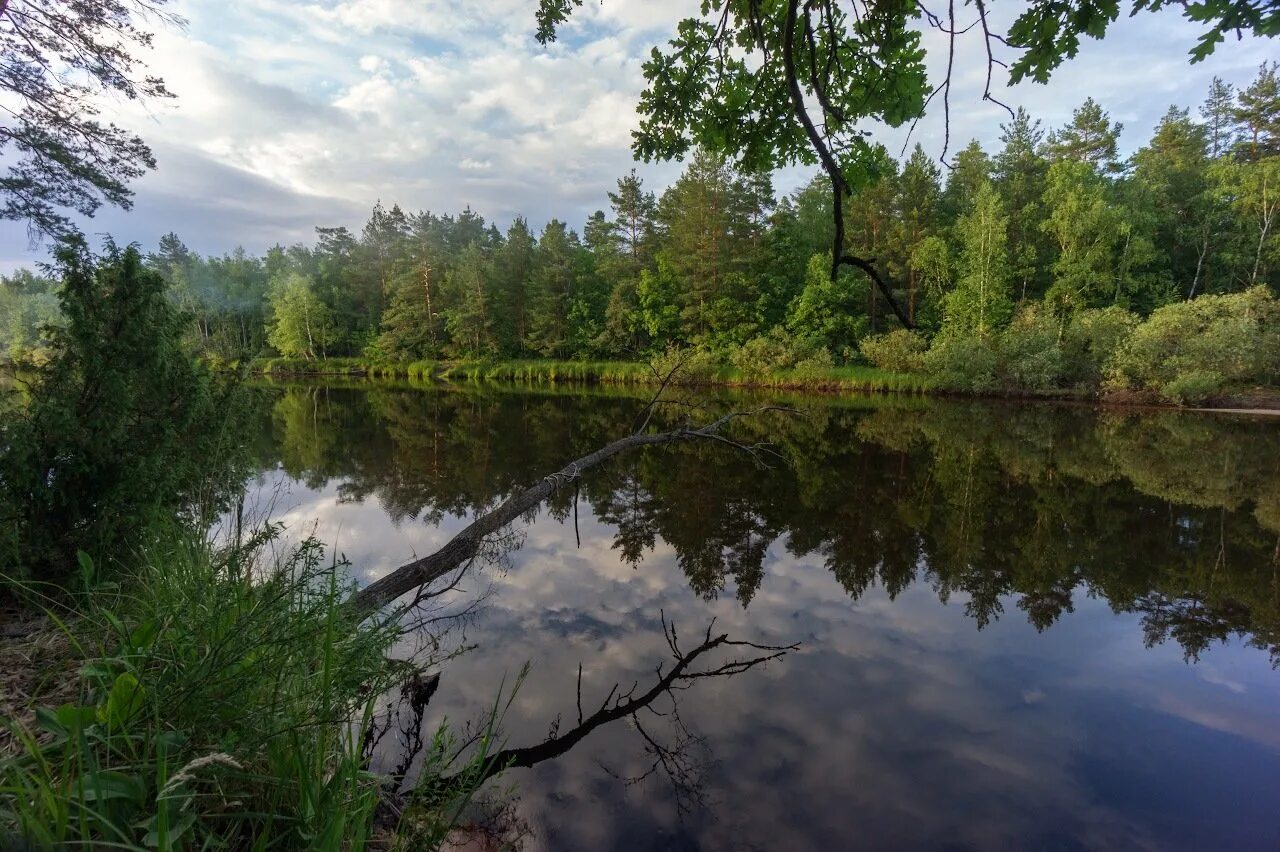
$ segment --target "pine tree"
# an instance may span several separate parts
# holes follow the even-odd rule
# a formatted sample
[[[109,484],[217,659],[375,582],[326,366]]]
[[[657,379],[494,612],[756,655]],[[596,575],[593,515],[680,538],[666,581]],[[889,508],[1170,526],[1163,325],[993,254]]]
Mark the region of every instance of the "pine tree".
[[[490,301],[491,264],[478,241],[472,241],[463,248],[448,276],[453,305],[446,313],[446,328],[450,336],[449,350],[455,355],[465,357],[492,357],[497,351]]]
[[[1245,89],[1239,92],[1232,116],[1241,128],[1241,132],[1237,147],[1242,155],[1255,163],[1267,157],[1280,155],[1280,77],[1277,73],[1280,63],[1273,62],[1260,66],[1258,77]]]
[[[656,226],[657,202],[654,193],[643,191],[643,182],[632,168],[629,175],[617,180],[617,191],[607,193],[615,216],[610,226],[616,239],[619,253],[628,259],[630,277],[638,278],[640,271],[648,266],[652,260],[653,244]]]
[[[1117,160],[1117,143],[1124,126],[1119,123],[1112,123],[1108,114],[1091,98],[1087,98],[1081,106],[1073,112],[1072,121],[1060,129],[1049,134],[1046,149],[1051,161],[1065,160],[1085,163],[1100,173],[1119,173],[1123,167]]]
[[[661,252],[671,271],[680,281],[680,308],[685,338],[692,341],[711,332],[710,310],[721,294],[726,277],[731,273],[747,271],[755,259],[756,250],[761,244],[760,227],[764,220],[763,204],[768,185],[736,173],[723,159],[700,150],[694,155],[684,173],[663,196],[659,204],[659,219],[666,231]]]
[[[570,340],[569,315],[573,303],[577,273],[575,256],[579,247],[578,237],[562,221],[552,219],[545,228],[538,242],[535,258],[536,267],[532,278],[529,341],[532,348],[545,356],[562,357],[566,355]]]
[[[903,259],[907,289],[907,315],[914,325],[922,284],[919,271],[910,260],[922,242],[939,229],[940,181],[940,169],[918,143],[903,168],[898,183],[897,213],[899,226],[898,252]]]
[[[1137,213],[1145,213],[1153,217],[1154,240],[1165,249],[1161,264],[1170,280],[1186,295],[1195,295],[1211,258],[1219,215],[1209,187],[1210,128],[1191,121],[1188,110],[1171,107],[1162,119],[1149,143],[1134,155],[1133,182],[1142,186],[1148,194],[1141,205],[1131,203],[1128,218],[1132,221]]]
[[[1217,158],[1226,154],[1232,150],[1238,137],[1238,127],[1235,117],[1235,91],[1232,85],[1215,76],[1210,85],[1209,93],[1199,111],[1205,125],[1210,157]]]
[[[981,187],[991,179],[992,165],[990,158],[983,150],[977,140],[972,140],[955,157],[948,175],[945,189],[942,198],[942,207],[945,218],[952,223],[970,210]]]
[[[531,289],[535,263],[536,241],[524,217],[517,217],[507,231],[506,239],[494,254],[495,300],[494,313],[500,348],[505,352],[518,357],[532,353],[529,336],[529,322]]]

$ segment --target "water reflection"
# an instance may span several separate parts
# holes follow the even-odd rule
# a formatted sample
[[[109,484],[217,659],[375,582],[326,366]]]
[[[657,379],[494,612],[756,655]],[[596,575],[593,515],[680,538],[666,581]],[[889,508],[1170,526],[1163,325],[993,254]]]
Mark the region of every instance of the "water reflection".
[[[730,591],[746,607],[764,579],[763,556],[780,539],[794,556],[816,554],[852,598],[880,585],[892,598],[917,581],[928,584],[944,603],[957,594],[967,595],[966,610],[980,628],[1002,615],[1009,595],[1031,623],[1043,630],[1071,609],[1075,589],[1107,600],[1116,611],[1141,613],[1148,643],[1175,639],[1192,658],[1226,637],[1239,634],[1280,660],[1280,434],[1274,424],[1168,413],[1105,413],[1063,408],[950,404],[903,408],[808,407],[804,418],[771,412],[739,424],[746,440],[774,442],[788,462],[767,473],[718,448],[693,445],[633,455],[582,482],[580,495],[594,516],[613,527],[613,546],[624,561],[638,566],[660,541],[674,548],[692,591],[707,599]],[[629,398],[371,390],[366,394],[314,387],[286,389],[274,404],[271,425],[284,471],[312,489],[337,479],[339,499],[358,503],[372,497],[393,521],[442,519],[485,511],[536,476],[619,435],[638,405]],[[565,490],[547,506],[552,518],[568,518],[576,494]]]
[[[682,704],[680,718],[705,754],[700,808],[690,811],[670,785],[624,784],[654,765],[643,738],[626,719],[558,758],[514,775],[537,844],[550,848],[707,848],[1199,846],[1276,847],[1280,757],[1274,664],[1280,656],[1280,429],[1270,422],[1157,413],[1098,414],[1079,408],[871,402],[810,404],[804,418],[769,415],[739,424],[742,439],[774,441],[789,461],[765,472],[718,448],[692,445],[630,455],[557,496],[529,525],[508,572],[483,579],[495,592],[467,634],[477,649],[449,665],[427,715],[467,718],[483,710],[497,684],[528,659],[534,668],[508,728],[509,743],[542,743],[557,713],[571,725],[579,664],[589,692],[602,697],[613,683],[651,682],[655,663],[667,657],[659,611],[691,626],[719,616],[726,632],[768,644],[805,643],[780,664],[725,683],[699,683]],[[544,472],[625,432],[641,401],[626,396],[300,387],[280,391],[264,430],[263,467],[296,482],[284,508],[297,520],[320,518],[321,531],[373,575],[435,547],[472,516]]]

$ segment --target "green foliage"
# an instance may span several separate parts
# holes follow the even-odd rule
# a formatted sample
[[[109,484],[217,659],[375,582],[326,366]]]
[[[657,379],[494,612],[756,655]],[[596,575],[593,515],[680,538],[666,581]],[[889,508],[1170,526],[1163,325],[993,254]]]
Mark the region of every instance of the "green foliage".
[[[1181,405],[1192,405],[1201,403],[1221,392],[1225,383],[1225,377],[1216,371],[1202,370],[1191,370],[1193,371],[1178,374],[1161,388],[1161,394],[1169,400]]]
[[[860,316],[860,307],[866,299],[870,287],[865,279],[845,271],[833,281],[829,276],[829,257],[815,254],[808,262],[804,287],[792,304],[786,322],[787,329],[793,336],[810,338],[816,345],[830,352],[843,354],[855,351],[859,339],[866,334],[869,323],[865,316]]]
[[[20,270],[13,275],[0,277],[0,351],[14,361],[46,358],[48,349],[47,330],[62,321],[57,295],[57,282],[24,270]]]
[[[366,771],[361,744],[379,700],[396,682],[396,668],[387,655],[398,634],[392,625],[352,621],[341,608],[350,587],[316,542],[308,541],[274,564],[260,560],[276,531],[267,528],[246,545],[219,552],[181,535],[142,551],[139,565],[115,587],[98,589],[65,628],[84,651],[80,700],[37,713],[40,730],[17,730],[25,751],[0,765],[0,832],[13,832],[40,849],[80,844],[121,848],[348,848],[368,842],[380,781]]]
[[[1027,77],[1045,83],[1057,67],[1078,53],[1082,36],[1097,39],[1103,38],[1109,26],[1120,14],[1119,0],[1068,0],[1061,2],[1034,0],[1008,30],[1009,43],[1020,45],[1025,52],[1010,67],[1011,82],[1016,83]],[[1190,52],[1192,63],[1204,60],[1228,36],[1244,29],[1265,37],[1280,34],[1280,14],[1250,0],[1211,0],[1191,6],[1169,3],[1165,0],[1137,0],[1132,5],[1131,16],[1143,11],[1156,12],[1170,6],[1182,10],[1183,16],[1198,24],[1208,26]]]
[[[267,341],[286,357],[304,356],[313,359],[325,354],[327,347],[338,339],[330,309],[317,297],[314,284],[309,278],[297,272],[289,272],[271,280],[268,296],[271,311]]]
[[[1066,321],[1029,306],[1017,314],[1012,323],[1000,334],[996,348],[999,360],[1001,383],[1005,388],[1032,391],[1042,391],[1071,386],[1067,378],[1067,363],[1062,341]]]
[[[1228,387],[1255,384],[1270,384],[1280,377],[1280,301],[1265,288],[1257,287],[1240,294],[1202,296],[1190,301],[1168,305],[1155,311],[1148,320],[1137,327],[1116,354],[1108,377],[1112,387],[1154,391],[1174,401],[1199,400]]]
[[[1049,135],[1046,148],[1050,159],[1056,162],[1064,160],[1084,164],[1097,172],[1117,172],[1121,168],[1116,158],[1118,139],[1124,125],[1111,122],[1108,114],[1090,97],[1074,112],[1070,123]]]
[[[1101,386],[1107,370],[1117,353],[1140,323],[1139,317],[1119,307],[1114,306],[1102,309],[1088,309],[1073,316],[1063,330],[1061,340],[1065,361],[1064,385],[1095,389]]]
[[[767,335],[752,338],[730,352],[730,363],[750,382],[757,382],[783,371],[797,370],[812,378],[831,366],[832,360],[829,352],[814,345],[813,340],[787,335],[782,329],[774,327]]]
[[[473,210],[443,215],[376,206],[362,229],[320,228],[316,244],[273,248],[261,259],[238,250],[221,258],[198,256],[169,233],[145,262],[170,281],[170,299],[193,316],[185,338],[205,359],[232,362],[269,354],[269,331],[285,361],[355,359],[304,371],[404,371],[400,366],[449,358],[497,363],[532,358],[603,361],[642,360],[670,345],[707,347],[721,358],[778,327],[848,362],[862,337],[898,327],[879,289],[859,272],[823,284],[820,257],[831,257],[835,210],[831,176],[822,173],[788,196],[776,199],[767,175],[712,144],[697,147],[682,175],[658,198],[633,171],[606,193],[610,206],[589,216],[578,236],[565,222],[552,221],[537,237],[520,217],[502,234]],[[1114,171],[1117,129],[1099,104],[1087,101],[1048,142],[1035,119],[1022,111],[1002,128],[1002,147],[990,157],[975,142],[956,153],[943,190],[938,165],[919,147],[900,165],[880,146],[868,145],[849,155],[859,163],[840,205],[846,224],[844,251],[875,259],[875,266],[909,321],[927,337],[940,332],[949,312],[952,333],[998,335],[1017,305],[1046,301],[1068,331],[1080,311],[1115,306],[1143,315],[1169,302],[1206,293],[1231,293],[1259,283],[1280,291],[1280,159],[1269,154],[1279,104],[1269,63],[1243,96],[1220,82],[1213,87],[1203,129],[1183,109],[1170,109],[1127,173]],[[26,294],[15,301],[0,294],[0,307],[21,329],[12,340],[30,341],[37,321]],[[1258,155],[1238,144],[1258,133]],[[994,197],[977,209],[985,185]],[[816,16],[821,3],[797,11]],[[780,9],[758,7],[766,18]]]
[[[79,245],[72,244],[57,252],[63,281],[59,294],[66,325],[50,332],[51,361],[36,371],[26,408],[5,422],[0,467],[0,510],[13,539],[1,558],[8,571],[50,579],[63,578],[74,569],[76,551],[85,551],[97,559],[118,557],[146,543],[154,532],[195,511],[217,511],[222,499],[239,487],[241,437],[234,427],[248,400],[235,382],[219,379],[194,361],[183,341],[187,320],[167,297],[165,279],[144,267],[136,249],[110,246],[99,261]]]
[[[990,393],[999,387],[999,359],[991,340],[953,335],[938,336],[923,359],[924,371],[938,388],[950,391],[968,393]]]
[[[0,219],[26,221],[32,234],[60,238],[78,234],[73,216],[92,217],[104,202],[127,209],[133,204],[128,183],[156,167],[151,151],[138,136],[102,118],[100,104],[171,97],[162,79],[147,73],[141,56],[149,51],[152,41],[149,24],[171,20],[161,0],[135,4],[118,0],[89,0],[59,7],[27,0],[11,0],[0,5],[0,63],[7,70],[0,78],[7,116],[0,144],[6,168],[0,179]]]
[[[928,342],[919,333],[904,329],[899,329],[889,333],[865,338],[860,342],[860,352],[876,366],[892,372],[912,373],[922,371],[924,363],[924,354],[928,348]]]
[[[1007,323],[1012,311],[1012,305],[1008,291],[1009,280],[1006,223],[999,200],[990,183],[984,183],[976,193],[970,211],[959,220],[956,230],[961,246],[958,281],[955,288],[946,295],[942,333],[947,336],[975,335],[979,338],[987,338]]]
[[[1088,163],[1073,159],[1061,159],[1052,165],[1048,173],[1045,199],[1048,215],[1042,227],[1054,239],[1059,253],[1052,267],[1053,281],[1045,297],[1056,312],[1067,313],[1087,307],[1119,301],[1119,285],[1116,279],[1116,246],[1129,226],[1121,220],[1120,212],[1106,200],[1104,179]]]

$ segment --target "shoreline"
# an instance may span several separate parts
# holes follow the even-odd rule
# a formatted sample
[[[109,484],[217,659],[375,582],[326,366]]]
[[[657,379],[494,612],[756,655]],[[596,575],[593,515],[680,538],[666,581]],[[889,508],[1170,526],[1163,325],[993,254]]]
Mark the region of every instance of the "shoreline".
[[[762,378],[750,378],[731,368],[719,368],[693,380],[672,383],[683,386],[751,390],[799,391],[821,395],[866,394],[1001,401],[1064,402],[1113,408],[1174,410],[1254,416],[1280,416],[1280,388],[1241,389],[1194,405],[1177,405],[1149,391],[1094,392],[1070,389],[1039,391],[1008,389],[982,393],[971,393],[934,387],[927,377],[916,374],[893,373],[872,367],[842,367],[815,375],[799,375],[785,372]],[[645,362],[481,361],[444,361],[397,363],[379,363],[341,358],[311,364],[293,359],[254,359],[248,366],[249,374],[265,378],[343,378],[368,380],[397,379],[440,384],[484,384],[653,387],[660,383]]]

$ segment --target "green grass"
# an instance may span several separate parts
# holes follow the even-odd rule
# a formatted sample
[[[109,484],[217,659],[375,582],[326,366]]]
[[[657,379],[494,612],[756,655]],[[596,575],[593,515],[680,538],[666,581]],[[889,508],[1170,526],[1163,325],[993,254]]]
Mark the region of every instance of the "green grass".
[[[656,374],[647,363],[620,361],[487,360],[400,363],[374,362],[353,358],[333,358],[323,361],[277,358],[255,360],[251,365],[252,372],[268,376],[334,375],[470,383],[498,382],[531,385],[580,384],[586,385],[651,386],[659,383]],[[927,377],[916,374],[895,373],[868,366],[849,366],[815,369],[778,371],[770,374],[748,376],[731,367],[723,366],[696,372],[686,383],[721,387],[920,394],[933,392],[935,388]]]
[[[78,700],[37,711],[35,724],[7,721],[22,752],[0,763],[0,837],[23,837],[34,849],[82,845],[94,848],[359,849],[370,840],[374,812],[383,797],[382,780],[367,770],[362,744],[379,704],[403,680],[405,666],[388,656],[399,633],[395,623],[354,622],[342,606],[349,589],[342,566],[326,560],[321,546],[310,540],[276,561],[262,561],[275,531],[266,530],[248,547],[218,551],[183,534],[143,555],[135,572],[96,585],[71,607],[48,607],[81,661]],[[441,835],[456,810],[438,797],[416,815],[415,834]],[[464,786],[453,785],[454,798],[471,794]],[[85,559],[81,569],[88,580],[93,568]]]

